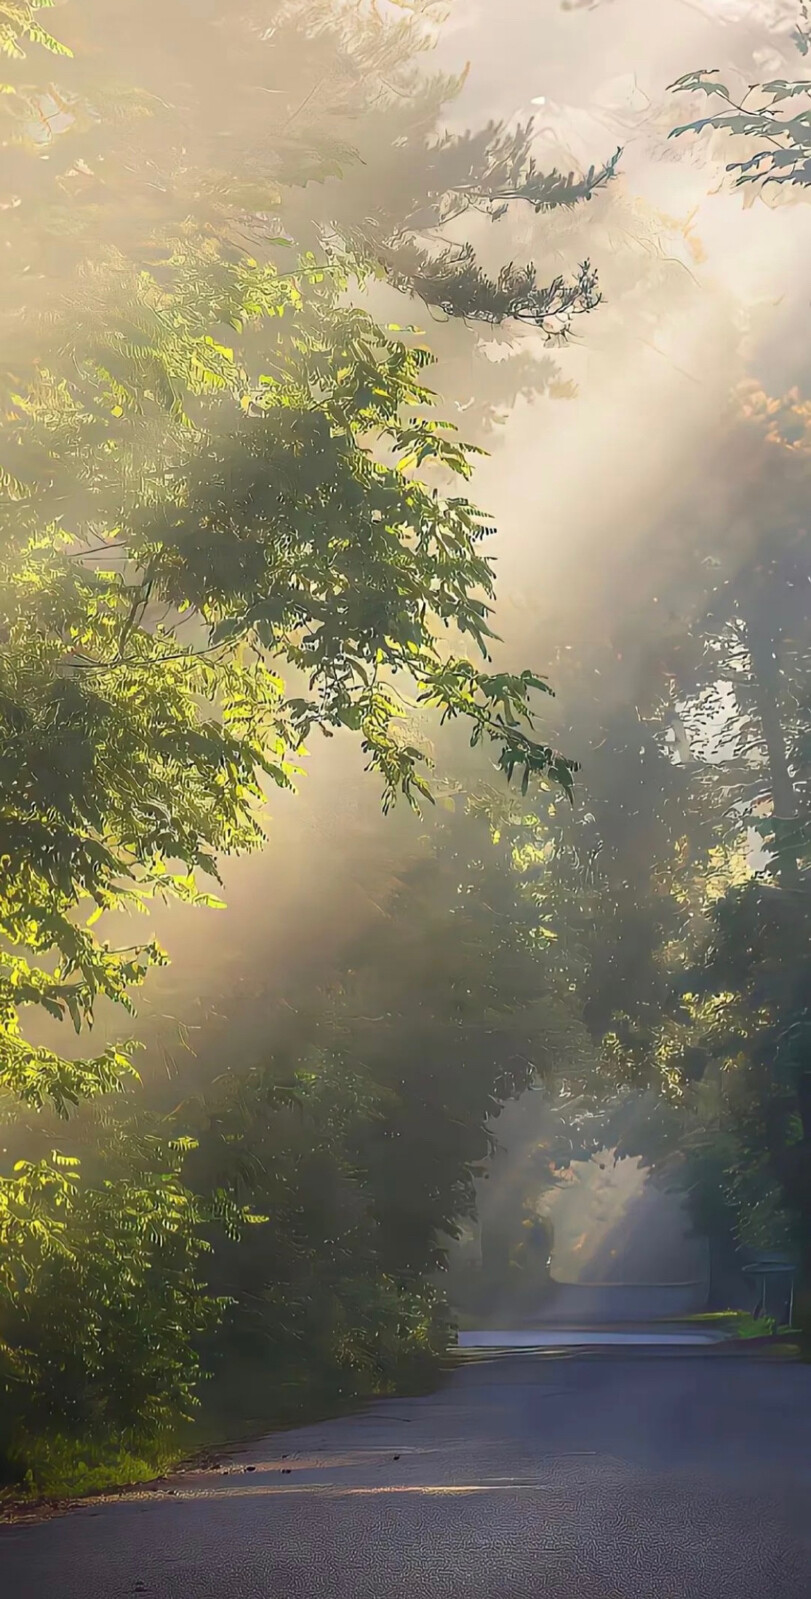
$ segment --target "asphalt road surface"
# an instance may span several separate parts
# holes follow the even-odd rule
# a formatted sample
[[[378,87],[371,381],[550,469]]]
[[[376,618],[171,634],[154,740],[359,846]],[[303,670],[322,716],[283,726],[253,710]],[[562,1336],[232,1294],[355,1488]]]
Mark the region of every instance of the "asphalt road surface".
[[[377,1403],[359,1415],[268,1437],[218,1468],[179,1476],[158,1489],[86,1505],[42,1525],[0,1528],[0,1593],[14,1599],[120,1599],[138,1593],[155,1599],[805,1599],[811,1592],[811,1368],[715,1352],[622,1353],[485,1357],[460,1367],[433,1397]]]

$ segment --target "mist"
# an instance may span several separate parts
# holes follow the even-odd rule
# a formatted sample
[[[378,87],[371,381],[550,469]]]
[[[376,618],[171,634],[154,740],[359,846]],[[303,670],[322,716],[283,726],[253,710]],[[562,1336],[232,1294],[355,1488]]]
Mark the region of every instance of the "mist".
[[[42,837],[59,836],[82,778],[92,861],[76,884],[46,842],[47,916],[13,900],[5,936],[40,962],[11,972],[2,1156],[53,1198],[55,1225],[42,1254],[45,1310],[20,1309],[20,1326],[43,1328],[42,1372],[62,1369],[51,1347],[74,1261],[91,1260],[101,1303],[110,1304],[98,1238],[111,1235],[129,1306],[159,1284],[167,1351],[156,1390],[119,1411],[148,1464],[208,1380],[220,1432],[259,1385],[269,1419],[431,1381],[461,1325],[573,1318],[562,1288],[679,1288],[685,1313],[751,1305],[740,1262],[758,1248],[804,1254],[811,1204],[785,1153],[805,1101],[795,1079],[801,1048],[808,794],[804,495],[811,438],[806,288],[811,211],[798,188],[737,187],[728,163],[751,144],[716,129],[671,135],[707,108],[671,85],[700,66],[737,87],[798,75],[795,6],[751,0],[536,0],[354,8],[246,3],[233,30],[219,0],[147,8],[69,0],[54,9],[75,65],[26,102],[25,140],[9,140],[6,289],[9,552],[2,648],[30,641],[13,692],[34,702],[45,667],[103,758],[95,771],[49,711],[27,755],[25,783],[46,790]],[[152,1370],[135,1335],[109,1376],[76,1377],[76,1450],[130,1370]],[[13,1414],[7,1471],[51,1483],[56,1446],[17,1446],[40,1426]],[[436,692],[448,654],[473,654],[480,619],[489,653],[479,676]],[[170,674],[153,701],[137,686],[154,649]],[[776,1147],[759,1145],[770,1093],[780,1101]],[[30,640],[20,618],[40,582],[47,594]],[[116,1345],[99,1311],[92,1349]],[[81,1241],[61,1250],[63,1208]],[[113,772],[111,820],[96,799]],[[14,701],[9,749],[27,725]],[[106,687],[131,666],[128,692]]]
[[[451,72],[468,65],[464,88],[448,109],[452,128],[536,117],[542,151],[562,165],[584,166],[622,148],[618,180],[575,212],[533,218],[519,212],[498,225],[464,221],[484,255],[535,259],[547,272],[588,255],[598,269],[604,302],[566,342],[550,349],[542,335],[521,331],[506,344],[555,369],[546,390],[519,396],[485,438],[489,454],[476,468],[473,492],[497,525],[497,659],[531,661],[559,690],[567,750],[582,763],[581,794],[590,784],[589,743],[598,743],[611,705],[639,697],[650,652],[678,615],[684,553],[673,530],[699,521],[725,549],[731,572],[749,545],[746,504],[750,492],[732,416],[735,388],[748,378],[781,395],[808,377],[806,342],[795,335],[806,314],[802,270],[811,231],[811,213],[801,205],[745,205],[724,179],[724,149],[667,137],[681,110],[667,86],[689,66],[710,61],[744,81],[786,68],[791,56],[791,7],[778,28],[771,7],[665,1],[655,9],[625,2],[571,10],[511,2],[506,8],[458,7],[439,28],[436,63]],[[431,832],[431,814],[381,817],[376,782],[345,735],[326,744],[317,738],[305,757],[297,796],[271,802],[266,850],[243,861],[222,863],[225,910],[201,914],[175,907],[155,914],[156,927],[173,960],[140,1002],[143,1017],[158,1017],[162,1072],[195,1057],[221,1010],[255,1050],[289,1049],[297,1029],[289,1006],[310,984],[327,990],[341,973],[354,941],[391,915],[391,889]],[[598,709],[567,693],[566,656],[593,657],[598,678],[606,648],[615,659],[614,676],[600,679]],[[664,1231],[671,1275],[683,1271],[688,1228],[675,1209]],[[498,1123],[500,1156],[488,1180],[510,1186],[508,1116]],[[401,297],[375,289],[371,303],[384,315],[401,315]],[[441,352],[431,383],[443,397],[450,372]],[[433,748],[440,770],[460,753],[442,740]],[[558,1244],[557,1269],[566,1278],[579,1262]],[[571,1221],[562,1228],[585,1238],[592,1224]],[[182,1022],[184,1045],[173,1042],[174,1021]],[[566,1208],[566,1195],[554,1192],[553,1209]],[[465,431],[464,402],[453,419]],[[471,359],[479,334],[467,333]]]
[[[599,269],[603,303],[566,344],[549,350],[542,336],[521,331],[510,342],[552,361],[568,398],[542,393],[519,399],[487,438],[490,455],[475,468],[474,492],[497,526],[499,655],[527,658],[554,681],[558,654],[623,637],[626,650],[643,652],[658,630],[670,574],[662,548],[671,527],[696,514],[718,525],[740,517],[740,459],[729,451],[730,404],[735,385],[752,376],[777,395],[803,380],[809,362],[795,328],[804,303],[801,272],[811,221],[802,205],[783,206],[764,218],[762,202],[746,207],[723,181],[723,160],[690,142],[668,140],[680,108],[666,88],[687,64],[711,58],[745,78],[790,59],[788,7],[783,58],[771,7],[666,1],[656,10],[624,2],[577,9],[510,2],[505,19],[472,4],[452,11],[440,28],[435,59],[444,70],[469,69],[448,121],[458,129],[492,119],[541,118],[541,149],[583,165],[623,146],[619,180],[578,211],[528,221],[523,214],[475,231],[494,254],[523,252],[545,266],[589,254]],[[297,799],[273,798],[267,849],[258,857],[223,865],[227,909],[201,919],[176,908],[169,912],[184,928],[172,962],[176,973],[192,966],[206,989],[217,970],[216,945],[231,941],[248,914],[261,916],[270,967],[305,934],[311,959],[337,935],[330,903],[338,897],[344,920],[346,880],[351,874],[346,827],[362,833],[361,856],[372,840],[418,836],[420,820],[379,818],[375,784],[344,737],[336,744],[315,739],[304,758]],[[445,395],[442,354],[431,384]],[[388,311],[402,305],[398,296],[377,293]],[[272,907],[261,885],[273,880]],[[464,411],[453,419],[464,433]]]

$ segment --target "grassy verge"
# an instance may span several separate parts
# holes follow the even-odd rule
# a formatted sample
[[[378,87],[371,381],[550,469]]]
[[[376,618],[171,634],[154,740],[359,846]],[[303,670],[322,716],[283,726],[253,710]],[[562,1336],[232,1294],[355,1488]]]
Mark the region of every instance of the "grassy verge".
[[[158,1479],[195,1458],[209,1458],[273,1430],[326,1420],[352,1411],[375,1398],[431,1392],[440,1378],[439,1360],[408,1363],[384,1379],[352,1371],[317,1376],[305,1373],[277,1382],[269,1369],[257,1362],[234,1362],[203,1386],[200,1408],[192,1419],[180,1422],[173,1434],[133,1450],[60,1435],[42,1436],[25,1441],[26,1472],[23,1480],[0,1489],[0,1521],[101,1493],[123,1491]]]
[[[727,1332],[728,1336],[738,1339],[765,1338],[783,1330],[778,1328],[773,1318],[764,1317],[757,1319],[749,1311],[735,1310],[698,1313],[685,1318],[686,1321],[714,1326],[720,1330]]]
[[[811,1356],[811,1352],[801,1330],[778,1325],[773,1318],[764,1317],[756,1319],[747,1311],[724,1311],[693,1315],[686,1319],[694,1323],[713,1324],[726,1333],[729,1339],[767,1342],[772,1355],[790,1358],[798,1357],[808,1360]]]

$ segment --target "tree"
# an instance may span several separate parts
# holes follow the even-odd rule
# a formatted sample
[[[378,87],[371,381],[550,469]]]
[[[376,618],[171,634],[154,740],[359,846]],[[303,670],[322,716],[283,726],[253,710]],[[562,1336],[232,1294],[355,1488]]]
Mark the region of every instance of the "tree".
[[[695,612],[688,632],[664,655],[679,726],[677,770],[686,795],[685,824],[697,799],[705,810],[704,847],[688,851],[669,889],[676,920],[651,940],[648,961],[654,984],[647,1004],[644,984],[630,982],[626,1004],[610,1025],[606,1040],[609,1078],[644,1089],[658,1085],[674,1109],[669,1142],[688,1157],[680,1179],[695,1188],[697,1209],[706,1222],[709,1212],[708,1171],[723,1190],[722,1213],[731,1219],[739,1245],[792,1247],[805,1256],[809,1235],[806,1000],[809,973],[807,811],[809,577],[804,521],[808,476],[808,408],[795,394],[778,403],[748,385],[740,396],[740,428],[746,441],[747,475],[740,487],[736,546],[725,550],[723,532],[695,587]]]
[[[806,108],[802,102],[808,98],[810,82],[802,80],[776,79],[753,85],[737,99],[731,89],[721,81],[717,71],[699,71],[686,74],[671,86],[675,92],[696,94],[721,101],[723,108],[672,129],[672,138],[710,129],[747,140],[765,147],[728,164],[727,170],[735,175],[736,186],[771,185],[807,186],[811,178],[808,162],[811,153]]]
[[[117,1087],[134,1069],[126,1045],[76,1060],[27,1039],[18,1010],[29,1005],[82,1031],[101,997],[131,1008],[131,992],[165,956],[154,940],[117,949],[96,929],[99,917],[166,895],[204,901],[196,874],[217,875],[217,856],[261,844],[266,788],[291,784],[299,750],[314,730],[352,729],[383,783],[384,799],[430,797],[424,752],[401,728],[404,703],[468,725],[474,745],[491,745],[505,775],[571,788],[572,765],[533,731],[532,696],[548,687],[536,673],[495,671],[488,660],[493,569],[481,546],[490,528],[453,481],[470,477],[472,453],[432,411],[428,349],[415,333],[381,325],[357,301],[381,272],[408,294],[490,324],[514,317],[558,333],[597,300],[590,267],[546,287],[509,264],[491,281],[463,244],[448,257],[416,246],[416,234],[474,206],[496,212],[515,200],[542,208],[576,202],[610,179],[613,163],[580,179],[540,174],[530,151],[531,131],[435,141],[431,131],[448,85],[421,87],[414,63],[419,22],[391,27],[328,10],[302,16],[285,5],[222,7],[100,5],[84,0],[67,13],[60,42],[41,28],[35,5],[2,8],[9,83],[3,106],[10,172],[4,260],[13,304],[0,383],[4,624],[0,645],[3,894],[0,900],[0,1084],[29,1111],[68,1109]],[[179,1404],[194,1385],[193,1339],[216,1300],[196,1286],[200,1230],[208,1221],[245,1222],[215,1191],[207,1208],[181,1183],[177,1160],[192,1153],[182,1138],[160,1138],[140,1176],[114,1175],[85,1190],[53,1160],[0,1178],[0,1216],[10,1253],[0,1333],[10,1376],[60,1368],[41,1331],[67,1293],[81,1292],[98,1312],[55,1425],[82,1382],[99,1428],[113,1417],[104,1395],[119,1377],[97,1357],[111,1326],[146,1294],[155,1361],[129,1348],[157,1383],[162,1358],[178,1373],[171,1393]],[[335,135],[353,101],[360,120],[383,106],[395,122],[402,94],[423,102],[424,218],[407,207],[367,231],[339,197],[356,152]],[[164,1346],[148,1293],[163,1261],[177,1344]],[[84,1275],[76,1279],[64,1252],[103,1216],[111,1247],[81,1242]],[[147,1431],[160,1420],[146,1390],[129,1421]],[[286,73],[294,37],[301,50],[306,93]],[[175,1219],[171,1250],[155,1222],[156,1206]],[[25,1395],[17,1416],[19,1460],[31,1415]],[[122,1240],[134,1210],[136,1241],[129,1254]],[[335,98],[319,92],[325,63]],[[468,639],[484,666],[458,653]]]
[[[570,782],[570,767],[528,730],[529,695],[547,686],[533,674],[492,673],[437,649],[436,627],[451,627],[486,653],[492,570],[479,546],[486,529],[465,497],[441,498],[413,477],[414,469],[469,476],[470,454],[441,423],[429,419],[425,347],[387,332],[341,298],[368,270],[363,261],[331,254],[282,271],[269,247],[262,265],[227,236],[232,214],[204,169],[197,176],[205,212],[168,235],[152,225],[151,265],[119,253],[139,209],[112,187],[115,259],[69,279],[66,303],[33,368],[17,359],[6,370],[7,569],[9,593],[7,741],[27,766],[14,825],[64,830],[37,858],[36,946],[59,949],[65,968],[56,979],[22,971],[26,999],[86,1019],[96,991],[120,998],[159,953],[147,947],[118,958],[68,924],[71,904],[89,896],[100,910],[145,891],[193,893],[188,871],[212,865],[217,850],[257,843],[257,775],[289,783],[289,756],[314,727],[353,726],[384,780],[387,804],[398,790],[426,793],[419,752],[398,737],[393,676],[405,674],[444,717],[470,717],[475,739],[496,739],[505,767]],[[30,1055],[15,1037],[8,1068],[22,1092],[67,1102],[80,1086],[81,1069]],[[285,661],[309,681],[309,692],[286,699],[274,664]],[[109,1086],[121,1063],[107,1058],[84,1074],[83,1089]],[[20,887],[5,919],[7,936],[21,941]],[[74,731],[53,757],[46,736],[56,726]],[[132,797],[148,785],[156,799],[142,816]],[[51,854],[65,857],[58,886],[49,880]],[[197,702],[220,703],[219,716],[200,718]],[[39,593],[34,629],[22,616]],[[31,841],[9,838],[21,860]],[[54,799],[53,789],[72,782],[71,796]],[[532,167],[523,185],[541,184]]]
[[[758,1243],[791,1237],[803,1257],[806,1283],[811,1279],[811,1198],[808,1181],[811,1126],[806,1010],[809,946],[807,920],[808,572],[804,511],[808,466],[808,407],[796,393],[777,403],[755,393],[750,409],[762,424],[780,470],[767,476],[751,556],[708,610],[704,670],[704,713],[718,719],[722,697],[735,781],[730,792],[737,824],[760,835],[763,850],[759,871],[717,903],[707,948],[688,980],[706,1013],[699,1037],[706,1059],[722,1062],[723,1109],[718,1130],[732,1147],[728,1170],[745,1234]],[[807,81],[782,78],[752,86],[738,97],[713,71],[688,73],[672,87],[720,103],[718,109],[675,128],[674,137],[709,130],[743,141],[741,157],[728,164],[737,186],[805,188],[811,179]],[[808,53],[806,6],[794,40],[802,54]]]
[[[89,1107],[74,1120],[74,1138],[95,1183],[100,1148],[133,1145],[181,1129],[194,1143],[184,1173],[202,1211],[215,1216],[225,1194],[239,1216],[247,1204],[270,1221],[224,1241],[219,1231],[197,1274],[211,1298],[226,1305],[223,1319],[199,1344],[204,1372],[216,1375],[208,1405],[256,1408],[255,1384],[261,1379],[277,1414],[290,1414],[297,1404],[425,1379],[449,1336],[442,1284],[447,1244],[471,1209],[502,1103],[533,1081],[544,1081],[583,1044],[571,993],[563,978],[526,850],[539,818],[517,811],[511,820],[502,795],[494,791],[485,801],[446,796],[388,881],[377,884],[374,927],[355,936],[317,989],[309,976],[273,1006],[262,992],[261,949],[254,974],[236,996],[227,971],[189,1065],[145,1083],[141,1092]]]

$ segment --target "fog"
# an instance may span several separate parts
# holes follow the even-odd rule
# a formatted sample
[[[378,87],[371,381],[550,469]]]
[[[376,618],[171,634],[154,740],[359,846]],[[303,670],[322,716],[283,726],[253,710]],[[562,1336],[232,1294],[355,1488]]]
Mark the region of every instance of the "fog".
[[[1,4],[0,382],[0,1496],[60,1498],[153,1479],[199,1446],[438,1387],[460,1334],[561,1331],[722,1315],[721,1337],[811,1338],[811,368],[807,263],[811,249],[811,95],[811,0],[149,0]],[[613,1398],[587,1423],[606,1439],[635,1402]],[[763,1406],[774,1363],[750,1361],[743,1384]],[[587,1416],[595,1366],[566,1390]]]
[[[550,216],[512,215],[501,226],[465,221],[486,259],[510,251],[550,270],[588,255],[598,269],[604,301],[565,345],[548,351],[540,335],[525,332],[515,338],[557,369],[554,390],[519,398],[487,440],[491,455],[477,467],[473,492],[497,524],[499,658],[526,660],[559,681],[567,650],[622,653],[627,669],[615,679],[617,696],[627,694],[650,646],[678,605],[679,551],[669,554],[672,530],[689,518],[725,527],[745,541],[740,449],[731,436],[730,407],[736,385],[749,376],[781,394],[807,375],[806,302],[803,266],[811,239],[811,207],[744,203],[723,175],[727,151],[707,140],[667,138],[682,109],[667,85],[692,66],[716,65],[749,82],[791,62],[792,7],[663,0],[655,7],[626,0],[565,7],[552,0],[504,0],[499,6],[459,2],[439,28],[438,62],[454,71],[470,63],[462,93],[450,110],[451,126],[536,117],[542,153],[580,167],[623,147],[618,179],[583,208]],[[203,913],[174,908],[156,912],[156,925],[172,956],[170,972],[154,977],[139,1007],[143,1018],[160,1023],[162,1060],[171,1074],[184,1050],[197,1051],[222,1006],[237,1037],[260,1035],[266,1048],[289,1034],[298,999],[308,984],[329,985],[354,937],[388,915],[392,881],[417,850],[431,818],[381,818],[375,779],[365,774],[351,739],[313,742],[296,797],[273,797],[265,853],[223,866],[225,910]],[[558,1266],[564,1277],[578,1267],[576,1240],[588,1259],[597,1251],[601,1229],[583,1200],[559,1226]],[[587,786],[593,717],[575,702],[565,705],[571,752],[582,762]],[[509,1134],[506,1117],[493,1181],[508,1182]],[[616,1221],[629,1199],[624,1162],[611,1203]],[[674,1219],[669,1270],[677,1276],[685,1245]],[[396,307],[397,297],[383,292],[377,303]],[[183,1047],[173,1041],[176,1021],[183,1025]],[[443,393],[442,355],[433,383]]]
[[[478,125],[484,119],[538,118],[541,152],[580,166],[623,148],[618,180],[576,212],[471,226],[478,245],[498,259],[508,248],[548,267],[589,255],[599,272],[604,302],[552,356],[569,399],[543,393],[518,402],[488,439],[491,456],[476,467],[474,493],[497,525],[498,603],[496,622],[504,658],[526,658],[553,676],[559,650],[618,635],[643,643],[658,630],[667,595],[654,597],[667,531],[688,515],[719,522],[740,514],[740,457],[730,454],[730,403],[736,383],[753,376],[772,393],[783,394],[803,377],[810,361],[795,326],[806,305],[802,269],[811,233],[811,213],[801,204],[745,204],[724,178],[725,149],[703,140],[667,138],[683,107],[667,86],[691,65],[716,64],[747,80],[790,64],[792,7],[665,0],[656,8],[621,0],[571,7],[506,0],[505,6],[459,4],[438,29],[437,63],[452,70],[470,64],[463,91],[450,108],[450,126]],[[347,816],[357,818],[365,837],[378,834],[374,779],[364,779],[355,750],[315,739],[295,803],[274,796],[267,854],[225,867],[233,918],[217,915],[217,928],[240,921],[245,901],[265,874],[273,878],[280,903],[271,920],[291,931],[289,897],[329,900],[330,880],[346,866],[333,846]],[[522,330],[512,341],[550,356],[541,336]],[[204,961],[209,934],[199,931],[193,959]],[[442,354],[431,383],[443,394]]]
[[[807,300],[803,269],[811,239],[811,206],[743,202],[724,175],[728,151],[712,139],[668,138],[683,109],[667,85],[694,66],[719,66],[745,83],[783,69],[792,61],[793,6],[688,0],[608,0],[560,5],[557,0],[457,0],[437,29],[436,64],[451,71],[469,66],[462,91],[447,113],[452,128],[535,117],[540,158],[579,168],[605,160],[621,145],[619,176],[584,206],[547,215],[513,211],[498,227],[469,215],[456,230],[473,238],[484,259],[533,259],[546,275],[588,256],[598,271],[603,300],[566,341],[550,350],[539,333],[523,330],[490,347],[496,363],[519,349],[555,371],[541,392],[520,395],[488,432],[489,457],[477,467],[472,491],[496,524],[498,661],[530,662],[561,690],[549,724],[562,724],[588,790],[591,750],[612,700],[632,699],[649,650],[678,615],[685,550],[673,533],[690,521],[719,528],[729,563],[746,546],[752,470],[732,423],[732,396],[746,378],[779,395],[808,375]],[[377,786],[349,735],[325,741],[313,736],[295,796],[271,797],[264,853],[222,864],[224,910],[156,909],[152,922],[170,952],[172,967],[152,978],[138,1006],[151,1051],[143,1072],[174,1075],[179,1057],[193,1058],[227,1016],[231,1050],[241,1038],[271,1050],[294,1036],[307,988],[329,988],[354,941],[391,915],[391,894],[434,826],[429,814],[381,817]],[[580,703],[566,676],[566,652],[597,662],[607,649],[623,667],[603,686],[598,710]],[[432,383],[463,433],[467,406],[448,397],[441,340]],[[431,731],[439,770],[453,766],[458,746]],[[370,303],[385,310],[401,303],[392,290],[376,289]],[[102,1009],[96,1037],[114,1036],[119,1023]],[[629,1167],[617,1179],[617,1216],[628,1199]],[[593,1226],[586,1215],[561,1227],[578,1237]],[[419,307],[426,334],[443,333]]]

